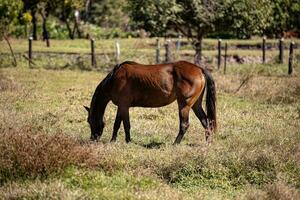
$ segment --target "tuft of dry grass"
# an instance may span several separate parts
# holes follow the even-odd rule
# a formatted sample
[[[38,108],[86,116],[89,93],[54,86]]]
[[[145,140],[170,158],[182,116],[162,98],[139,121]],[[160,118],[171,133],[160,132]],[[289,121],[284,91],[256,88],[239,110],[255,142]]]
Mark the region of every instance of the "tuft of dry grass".
[[[0,184],[2,184],[8,180],[19,178],[25,178],[46,177],[53,173],[59,173],[63,171],[65,167],[71,165],[86,166],[91,167],[96,166],[97,162],[96,157],[91,148],[86,148],[73,138],[65,135],[59,132],[52,135],[37,131],[35,132],[31,131],[31,127],[27,126],[19,130],[10,130],[1,134],[0,145]]]
[[[9,184],[4,187],[0,188],[0,199],[47,199],[51,200],[58,199],[63,199],[67,200],[76,199],[90,199],[83,191],[79,190],[72,190],[68,188],[61,182],[56,180],[52,182],[48,183],[37,181],[34,183],[18,183],[14,182]]]
[[[300,199],[300,195],[299,191],[292,187],[281,181],[278,181],[272,184],[269,184],[260,189],[254,188],[248,190],[244,196],[243,199],[252,200],[270,200],[268,199],[277,200],[295,200]]]

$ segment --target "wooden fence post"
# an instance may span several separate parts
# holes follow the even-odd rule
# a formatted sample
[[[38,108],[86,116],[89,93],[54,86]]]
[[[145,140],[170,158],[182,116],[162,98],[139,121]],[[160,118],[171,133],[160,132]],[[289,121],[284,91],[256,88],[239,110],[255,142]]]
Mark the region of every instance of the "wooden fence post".
[[[289,56],[288,69],[288,73],[290,76],[293,72],[293,50],[295,42],[294,44],[293,40],[290,44],[289,52]]]
[[[156,41],[156,64],[160,63],[160,45],[159,38],[157,38]]]
[[[279,62],[282,63],[283,63],[283,59],[284,55],[283,56],[284,52],[284,46],[283,41],[284,43],[284,38],[281,38],[279,41]]]
[[[94,40],[93,38],[90,39],[91,43],[91,63],[94,68],[96,65],[95,53]]]
[[[118,41],[116,41],[116,63],[119,64],[120,54],[120,45]]]
[[[176,51],[179,51],[181,47],[181,40],[182,36],[180,35],[179,34],[178,39],[176,43]]]
[[[171,60],[171,41],[169,40],[167,40],[165,46],[165,62],[167,63],[171,62],[172,58]]]
[[[226,70],[227,60],[227,47],[228,49],[227,45],[227,41],[225,44],[225,50],[224,63],[224,74],[226,74]]]
[[[28,42],[29,42],[28,55],[29,67],[31,67],[32,57],[32,42],[33,38],[31,37],[29,37]]]
[[[263,39],[262,48],[262,61],[264,65],[266,61],[266,38],[264,35]]]
[[[221,61],[221,41],[223,40],[219,39],[218,40],[218,69],[220,69]]]

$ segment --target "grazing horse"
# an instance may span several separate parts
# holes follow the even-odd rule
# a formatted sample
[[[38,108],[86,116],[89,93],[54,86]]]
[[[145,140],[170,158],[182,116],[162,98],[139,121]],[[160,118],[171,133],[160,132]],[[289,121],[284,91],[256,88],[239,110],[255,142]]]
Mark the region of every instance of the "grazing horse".
[[[179,116],[180,124],[179,131],[174,144],[179,144],[189,126],[189,112],[192,109],[205,129],[205,133],[206,141],[210,144],[212,131],[216,129],[216,91],[214,81],[208,71],[191,63],[185,61],[181,61],[172,63],[153,65],[145,65],[127,61],[115,66],[113,70],[107,75],[97,87],[95,91],[89,108],[85,106],[88,113],[88,120],[91,130],[91,140],[98,141],[103,132],[105,124],[103,120],[105,109],[110,100],[117,106],[117,114],[115,119],[111,141],[116,141],[117,135],[121,122],[123,121],[126,142],[131,142],[130,131],[129,107],[161,107],[169,104],[177,100],[179,112]],[[202,100],[204,93],[206,87],[206,105],[207,115],[202,108]]]

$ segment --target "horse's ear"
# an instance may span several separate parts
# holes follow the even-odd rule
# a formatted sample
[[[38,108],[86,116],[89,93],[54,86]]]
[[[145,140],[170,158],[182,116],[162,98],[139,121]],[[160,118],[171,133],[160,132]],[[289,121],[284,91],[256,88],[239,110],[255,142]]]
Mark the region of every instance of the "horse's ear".
[[[83,107],[88,111],[86,112],[90,112],[90,108],[86,106]]]

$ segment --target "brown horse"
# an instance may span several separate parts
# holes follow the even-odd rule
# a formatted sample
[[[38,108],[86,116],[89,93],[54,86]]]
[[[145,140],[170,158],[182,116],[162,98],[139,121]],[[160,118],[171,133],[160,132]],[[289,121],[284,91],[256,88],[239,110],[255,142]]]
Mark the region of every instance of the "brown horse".
[[[193,64],[185,61],[181,61],[173,63],[153,65],[144,65],[128,61],[115,66],[113,70],[109,73],[97,87],[93,96],[90,107],[85,107],[88,112],[88,120],[91,130],[91,139],[98,141],[103,131],[105,124],[103,120],[105,109],[110,100],[118,107],[113,129],[113,133],[111,141],[115,141],[122,120],[124,126],[126,142],[131,142],[130,133],[129,107],[161,107],[169,104],[177,100],[179,112],[179,117],[180,123],[179,132],[174,144],[180,143],[185,133],[189,126],[189,113],[191,108],[205,129],[205,135],[207,143],[211,141],[211,133],[216,127],[216,109],[215,105],[216,99],[216,93],[214,81],[208,71]],[[206,105],[207,115],[202,108],[202,99],[206,88]]]

